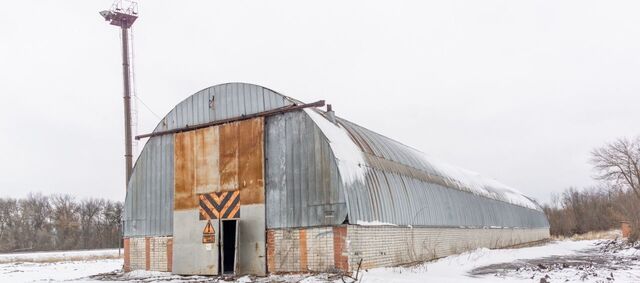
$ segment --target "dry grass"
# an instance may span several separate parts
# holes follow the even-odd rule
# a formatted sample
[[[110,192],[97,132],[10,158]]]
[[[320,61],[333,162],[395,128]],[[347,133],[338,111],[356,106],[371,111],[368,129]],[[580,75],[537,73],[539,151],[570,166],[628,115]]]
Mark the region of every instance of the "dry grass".
[[[615,230],[601,231],[594,231],[582,234],[576,234],[570,237],[560,236],[552,236],[552,240],[571,240],[576,241],[583,240],[587,240],[610,239],[614,239],[619,238],[623,235],[619,229],[613,229]]]

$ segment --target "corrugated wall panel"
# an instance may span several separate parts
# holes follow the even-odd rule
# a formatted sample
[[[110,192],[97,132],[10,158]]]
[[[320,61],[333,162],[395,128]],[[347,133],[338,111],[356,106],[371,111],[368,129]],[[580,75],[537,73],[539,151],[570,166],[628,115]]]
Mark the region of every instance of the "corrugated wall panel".
[[[438,184],[429,183],[406,176],[369,167],[366,180],[367,184],[367,190],[355,186],[346,190],[351,200],[349,213],[350,223],[356,223],[360,221],[378,221],[404,225],[436,226],[459,227],[547,227],[546,219],[542,212],[479,196],[466,192],[448,188]]]
[[[337,224],[342,223],[347,215],[346,202],[340,188],[336,162],[326,140],[314,123],[301,111],[295,111],[266,118],[266,139],[265,144],[266,164],[266,192],[267,228],[302,227]]]
[[[398,142],[339,118],[340,124],[347,128],[352,139],[362,150],[368,165],[366,169],[365,184],[356,182],[343,189],[347,196],[350,222],[355,224],[359,221],[377,221],[405,225],[456,227],[525,227],[529,228],[548,227],[548,223],[542,211],[532,209],[478,195],[455,188],[446,187],[444,181],[430,180],[439,173],[422,159],[417,157],[412,149]]]

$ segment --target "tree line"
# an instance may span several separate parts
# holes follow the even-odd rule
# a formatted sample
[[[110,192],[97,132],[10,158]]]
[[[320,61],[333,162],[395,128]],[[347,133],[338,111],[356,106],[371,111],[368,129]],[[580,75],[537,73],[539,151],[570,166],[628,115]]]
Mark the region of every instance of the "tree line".
[[[620,221],[628,221],[631,225],[632,230],[629,240],[634,242],[640,238],[640,137],[633,139],[622,138],[591,151],[591,163],[594,169],[598,183],[595,187],[586,188],[582,190],[570,188],[558,195],[553,195],[551,203],[543,207],[550,223],[550,234],[568,236],[594,231],[606,230],[620,226]]]
[[[70,195],[54,195],[30,194],[26,197],[18,199],[12,198],[0,198],[0,252],[31,251],[113,248],[119,246],[123,208],[122,202],[94,198],[79,200]]]

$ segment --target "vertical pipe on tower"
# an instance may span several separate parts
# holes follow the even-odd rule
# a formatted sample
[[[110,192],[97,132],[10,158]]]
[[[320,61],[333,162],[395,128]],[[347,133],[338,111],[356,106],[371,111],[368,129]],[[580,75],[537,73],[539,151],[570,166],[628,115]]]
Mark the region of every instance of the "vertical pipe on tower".
[[[128,185],[132,170],[132,133],[131,126],[130,85],[129,55],[128,48],[128,25],[124,22],[121,26],[122,34],[122,49],[124,92],[124,112],[125,134],[125,151],[126,173],[126,179],[125,190]]]

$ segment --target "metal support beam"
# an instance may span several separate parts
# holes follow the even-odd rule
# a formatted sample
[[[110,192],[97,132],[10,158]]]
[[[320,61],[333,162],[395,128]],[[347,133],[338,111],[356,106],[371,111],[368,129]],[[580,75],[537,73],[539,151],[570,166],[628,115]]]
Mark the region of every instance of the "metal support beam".
[[[135,136],[136,140],[169,134],[171,134],[203,128],[218,125],[259,117],[276,115],[283,113],[302,109],[312,107],[321,107],[325,105],[325,100],[320,100],[313,103],[297,105],[292,105],[278,108],[266,111],[245,115],[238,117],[230,118],[201,124],[193,125],[188,125],[184,127],[170,130],[162,131],[146,134]]]

